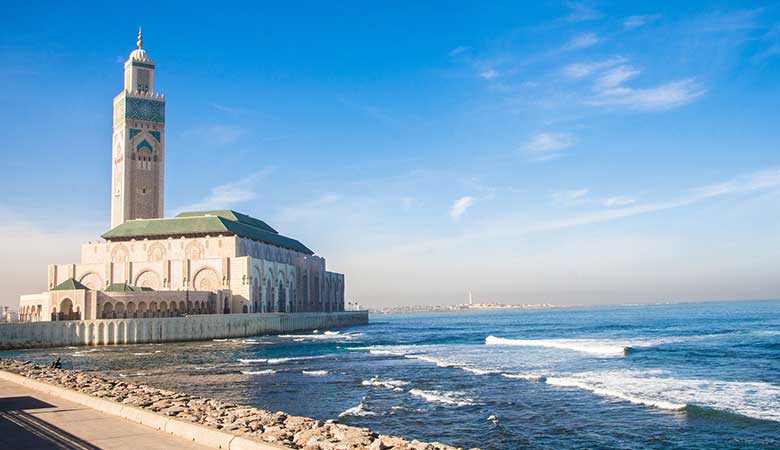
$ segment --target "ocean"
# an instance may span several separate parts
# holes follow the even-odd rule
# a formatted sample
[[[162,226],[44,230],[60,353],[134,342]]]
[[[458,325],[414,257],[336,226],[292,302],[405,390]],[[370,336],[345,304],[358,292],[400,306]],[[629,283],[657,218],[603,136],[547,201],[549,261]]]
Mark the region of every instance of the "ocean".
[[[780,301],[759,301],[577,308],[518,311],[438,313],[406,315],[372,315],[368,326],[301,334],[194,343],[57,349],[3,352],[0,356],[46,363],[60,355],[65,368],[100,371],[135,382],[291,413],[368,427],[380,433],[483,449],[580,449],[780,449]]]

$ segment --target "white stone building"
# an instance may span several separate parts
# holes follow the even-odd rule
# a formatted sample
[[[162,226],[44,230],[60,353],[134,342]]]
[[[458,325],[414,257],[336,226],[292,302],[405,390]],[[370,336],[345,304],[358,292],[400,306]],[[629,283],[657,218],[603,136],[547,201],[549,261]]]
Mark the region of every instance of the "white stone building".
[[[114,99],[111,217],[112,229],[102,235],[104,241],[82,244],[80,263],[50,265],[48,271],[48,292],[21,296],[19,313],[21,321],[69,320],[126,317],[163,317],[192,314],[264,313],[269,312],[335,312],[344,310],[344,275],[326,271],[326,262],[299,241],[282,235],[263,221],[230,210],[182,213],[173,218],[163,218],[165,143],[165,97],[155,92],[155,64],[144,48],[140,31],[137,46],[125,64],[124,88]]]

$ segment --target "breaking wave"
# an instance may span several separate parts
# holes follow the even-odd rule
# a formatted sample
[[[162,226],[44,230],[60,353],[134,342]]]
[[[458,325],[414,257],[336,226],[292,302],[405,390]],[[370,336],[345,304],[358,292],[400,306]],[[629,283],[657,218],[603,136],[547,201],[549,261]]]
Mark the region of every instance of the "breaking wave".
[[[327,358],[331,357],[333,355],[319,355],[317,356],[305,356],[297,357],[275,358],[242,359],[238,359],[239,363],[245,364],[264,363],[274,365],[282,364],[290,362],[299,361],[320,359]]]
[[[624,356],[635,348],[627,343],[622,343],[610,340],[584,339],[513,339],[488,336],[485,340],[485,345],[525,346],[523,347],[540,347],[560,349],[575,351],[603,357],[609,357]]]
[[[312,376],[324,376],[329,374],[329,372],[324,370],[321,370],[305,371],[306,370],[302,371],[302,374]]]
[[[265,369],[267,370],[247,371],[241,371],[242,374],[247,375],[268,375],[277,373],[277,371],[272,369]]]
[[[536,374],[514,373],[502,373],[501,375],[506,378],[513,379],[519,379],[528,381],[543,382],[547,380],[547,376]]]
[[[403,391],[403,386],[409,385],[409,382],[399,380],[387,379],[381,379],[377,377],[370,378],[372,379],[362,381],[362,386],[368,386],[388,389],[396,391]]]
[[[460,407],[464,406],[468,406],[476,404],[474,400],[466,397],[464,393],[460,392],[449,392],[434,390],[411,389],[408,393],[432,403],[438,403]]]
[[[294,339],[292,340],[296,341],[300,339],[304,340],[308,339],[315,340],[340,339],[350,340],[356,337],[362,336],[364,333],[346,333],[327,331],[321,334],[314,334],[294,335],[290,334],[286,335],[280,335],[279,338]]]
[[[348,409],[342,412],[337,416],[340,418],[346,416],[354,416],[358,417],[375,416],[376,413],[367,410],[362,400],[358,405]]]
[[[276,358],[269,358],[266,362],[273,365],[286,363],[291,362],[309,360],[328,358],[332,355],[319,355],[317,356],[304,356],[298,357]]]
[[[546,383],[554,386],[576,388],[589,391],[597,395],[626,401],[636,404],[674,411],[703,409],[723,412],[756,419],[780,422],[780,386],[764,382],[744,382],[696,379],[683,379],[664,376],[665,371],[625,371],[586,372],[558,377],[548,377]]]

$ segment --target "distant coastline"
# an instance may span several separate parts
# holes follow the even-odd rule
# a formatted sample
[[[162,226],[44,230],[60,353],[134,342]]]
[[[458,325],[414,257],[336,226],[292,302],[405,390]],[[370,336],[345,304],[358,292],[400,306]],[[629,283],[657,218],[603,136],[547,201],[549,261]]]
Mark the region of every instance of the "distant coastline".
[[[370,314],[379,315],[402,314],[438,313],[490,312],[501,311],[513,311],[526,310],[530,311],[547,310],[625,307],[639,307],[673,305],[698,304],[742,302],[780,302],[780,299],[733,299],[727,300],[715,299],[713,300],[669,301],[620,303],[616,304],[565,304],[561,305],[551,304],[504,304],[500,303],[439,305],[414,305],[376,308],[370,307],[365,308]]]

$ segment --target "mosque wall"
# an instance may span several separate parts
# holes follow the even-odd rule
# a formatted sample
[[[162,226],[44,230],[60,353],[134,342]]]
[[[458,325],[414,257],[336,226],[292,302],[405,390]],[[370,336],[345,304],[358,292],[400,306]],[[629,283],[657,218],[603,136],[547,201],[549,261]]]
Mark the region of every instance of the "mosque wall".
[[[352,311],[336,313],[294,313],[207,315],[180,317],[136,319],[81,320],[0,324],[0,350],[89,345],[109,345],[193,341],[233,338],[360,325],[368,324],[368,311]]]

